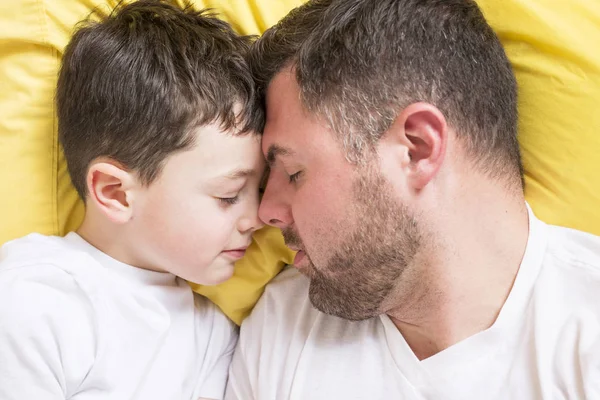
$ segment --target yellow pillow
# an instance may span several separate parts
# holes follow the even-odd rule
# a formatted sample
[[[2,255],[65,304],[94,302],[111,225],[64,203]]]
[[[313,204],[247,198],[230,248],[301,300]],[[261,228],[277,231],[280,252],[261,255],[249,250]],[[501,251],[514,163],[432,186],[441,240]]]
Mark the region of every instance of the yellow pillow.
[[[539,218],[550,223],[570,227],[600,235],[600,113],[598,109],[600,102],[600,0],[559,1],[538,0],[477,0],[484,14],[503,42],[519,83],[520,141],[526,174],[526,197]]]
[[[113,9],[119,0],[21,0],[17,2],[0,2],[0,161],[0,181],[4,195],[0,197],[0,243],[33,232],[55,235],[62,235],[78,227],[83,217],[83,206],[71,184],[62,153],[59,148],[53,98],[61,56],[76,23],[88,16],[94,8],[101,7],[106,10]],[[201,287],[194,284],[193,289],[211,298],[233,320],[239,324],[259,298],[263,287],[285,264],[292,261],[293,253],[285,247],[279,229],[265,228],[256,234],[247,256],[237,264],[235,276],[229,281],[217,287]],[[271,1],[199,0],[191,3],[197,8],[212,8],[243,34],[258,34],[282,17],[301,1],[287,0]]]

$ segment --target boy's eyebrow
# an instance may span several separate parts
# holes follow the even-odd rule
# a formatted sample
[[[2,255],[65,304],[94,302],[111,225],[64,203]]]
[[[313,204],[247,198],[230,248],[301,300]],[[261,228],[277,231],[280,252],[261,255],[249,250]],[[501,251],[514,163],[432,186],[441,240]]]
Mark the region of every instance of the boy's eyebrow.
[[[276,144],[271,144],[267,152],[266,159],[269,167],[272,167],[275,162],[277,157],[280,156],[289,156],[294,154],[293,150],[289,149],[290,148],[280,146]]]
[[[233,180],[252,176],[256,174],[256,171],[253,169],[236,169],[224,175],[224,178]]]

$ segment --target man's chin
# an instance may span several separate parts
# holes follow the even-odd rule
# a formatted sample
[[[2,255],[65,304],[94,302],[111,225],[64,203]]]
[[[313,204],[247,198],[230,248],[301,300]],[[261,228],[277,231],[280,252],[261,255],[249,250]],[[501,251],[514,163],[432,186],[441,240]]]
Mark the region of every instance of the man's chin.
[[[311,279],[309,289],[309,299],[314,308],[326,314],[352,321],[360,321],[372,318],[381,315],[381,302],[375,299],[376,296],[372,296],[365,293],[356,292],[353,287],[341,285],[339,281],[332,281],[324,277],[317,271],[312,269],[313,277],[308,276]]]

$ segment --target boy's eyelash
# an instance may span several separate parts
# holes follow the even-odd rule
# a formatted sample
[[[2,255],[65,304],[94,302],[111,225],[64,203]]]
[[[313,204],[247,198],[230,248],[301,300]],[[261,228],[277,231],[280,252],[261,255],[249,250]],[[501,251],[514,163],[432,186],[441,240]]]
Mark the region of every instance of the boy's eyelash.
[[[232,205],[236,204],[239,200],[239,196],[234,196],[236,197],[226,198],[219,198],[219,201],[227,205]]]

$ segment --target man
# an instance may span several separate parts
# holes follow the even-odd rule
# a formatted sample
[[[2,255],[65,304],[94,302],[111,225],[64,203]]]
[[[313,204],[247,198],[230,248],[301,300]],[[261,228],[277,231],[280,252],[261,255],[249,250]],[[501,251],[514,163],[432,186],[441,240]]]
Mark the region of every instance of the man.
[[[527,206],[523,193],[523,174],[517,139],[516,80],[500,43],[475,3],[469,0],[314,0],[296,9],[263,36],[254,46],[253,62],[256,78],[263,91],[267,113],[262,148],[271,170],[259,213],[262,221],[281,228],[288,245],[298,251],[294,269],[287,269],[272,283],[243,328],[232,366],[226,397],[244,399],[564,399],[600,398],[600,238],[591,235],[542,223]]]

